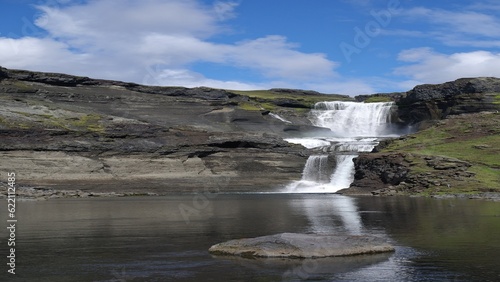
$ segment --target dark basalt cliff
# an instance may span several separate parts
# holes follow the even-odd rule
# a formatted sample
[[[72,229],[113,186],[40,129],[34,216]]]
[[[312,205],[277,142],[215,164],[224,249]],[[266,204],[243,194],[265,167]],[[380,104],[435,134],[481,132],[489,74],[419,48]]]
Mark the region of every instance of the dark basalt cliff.
[[[465,78],[454,81],[436,85],[420,85],[396,98],[396,102],[398,106],[399,118],[407,124],[419,124],[426,121],[443,119],[450,115],[455,115],[469,113],[475,113],[485,111],[495,111],[500,110],[500,104],[498,104],[500,89],[500,78],[484,77],[482,78]]]

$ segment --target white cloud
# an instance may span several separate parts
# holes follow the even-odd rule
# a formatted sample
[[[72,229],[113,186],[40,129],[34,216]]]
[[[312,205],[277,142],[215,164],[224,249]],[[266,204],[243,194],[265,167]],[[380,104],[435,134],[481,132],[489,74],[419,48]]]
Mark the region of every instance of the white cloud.
[[[21,39],[0,38],[0,62],[5,66],[17,68],[45,69],[47,70],[64,69],[69,72],[73,68],[66,68],[66,66],[74,66],[84,62],[86,55],[84,54],[73,54],[68,50],[69,46],[63,43],[48,39],[43,39],[30,37],[20,38]],[[65,58],[64,65],[60,61],[61,56]]]
[[[290,87],[293,88],[312,89],[323,93],[330,94],[338,94],[356,96],[354,95],[368,94],[372,94],[377,92],[371,83],[374,83],[372,79],[365,80],[365,79],[346,79],[342,80],[328,83],[319,84],[307,84],[301,87]]]
[[[217,1],[214,5],[214,11],[216,14],[218,19],[220,20],[224,20],[236,17],[236,15],[234,11],[235,9],[238,5],[238,3],[234,2],[227,2]]]
[[[483,9],[487,6],[472,5],[468,8],[477,10],[468,10],[456,11],[437,9],[432,9],[421,7],[404,10],[405,11],[399,15],[407,21],[414,21],[423,24],[430,24],[430,26],[425,28],[425,33],[421,33],[422,26],[419,26],[420,31],[408,30],[392,30],[384,31],[385,35],[408,36],[412,37],[426,35],[431,38],[436,39],[448,45],[455,46],[468,46],[488,48],[499,46],[500,28],[500,19],[497,13],[492,13]]]
[[[419,18],[420,20],[424,19],[437,24],[441,24],[446,28],[453,32],[466,33],[464,34],[477,35],[491,37],[495,37],[500,36],[500,22],[497,17],[483,13],[471,11],[459,12],[449,11],[437,9],[419,8],[415,8],[408,11],[404,14]]]
[[[261,71],[265,74],[271,77],[278,77],[292,79],[303,79],[307,80],[332,77],[336,74],[332,71],[338,64],[328,60],[324,54],[308,54],[293,50],[296,46],[287,42],[285,37],[279,36],[268,36],[260,39],[237,43],[235,47],[228,54],[230,62],[239,66],[247,66]]]
[[[468,7],[466,7],[466,10],[480,10],[490,12],[500,11],[500,6],[498,2],[498,0],[484,0],[480,2],[475,2]]]
[[[213,36],[228,31],[221,21],[234,17],[238,4],[233,1],[217,1],[211,7],[198,0],[90,0],[84,3],[63,5],[41,6],[36,7],[41,11],[40,17],[35,21],[35,25],[49,33],[45,38],[27,37],[16,39],[0,38],[0,65],[11,68],[61,72],[94,77],[156,84],[192,86],[232,87],[244,89],[270,85],[280,87],[276,83],[299,85],[312,82],[320,83],[326,81],[330,82],[336,76],[335,69],[338,65],[327,58],[325,54],[300,52],[298,45],[288,41],[286,37],[274,35],[232,43],[215,43],[210,40]],[[201,74],[189,70],[190,65],[196,63],[210,63],[250,70],[261,76],[264,82],[258,83],[211,79]]]
[[[35,22],[39,26],[47,30],[55,37],[81,39],[88,43],[96,43],[92,40],[101,40],[103,36],[108,36],[121,38],[128,37],[129,39],[144,35],[144,33],[159,33],[189,35],[200,37],[207,37],[217,32],[218,25],[217,13],[199,4],[193,0],[170,0],[166,1],[156,0],[145,0],[141,1],[129,0],[92,0],[85,4],[54,8],[43,6],[37,7],[45,14]]]
[[[422,83],[440,83],[453,80],[464,77],[470,77],[493,76],[500,77],[500,53],[496,53],[485,51],[479,51],[448,54],[444,54],[433,51],[431,48],[416,48],[401,52],[398,59],[404,62],[410,63],[410,65],[397,68],[394,73],[398,75],[410,76],[415,81]]]
[[[194,87],[203,86],[215,88],[228,89],[249,90],[258,89],[262,89],[260,85],[244,83],[236,81],[228,81],[216,80],[207,78],[201,74],[185,69],[157,69],[151,68],[148,74],[144,76],[142,83],[150,85],[164,85],[175,86]]]

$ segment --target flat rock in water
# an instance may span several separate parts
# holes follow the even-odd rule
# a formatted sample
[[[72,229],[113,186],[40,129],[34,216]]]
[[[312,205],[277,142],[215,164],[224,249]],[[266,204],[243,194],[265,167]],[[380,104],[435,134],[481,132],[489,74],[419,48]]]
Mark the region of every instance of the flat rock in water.
[[[232,240],[212,246],[209,250],[210,253],[217,255],[233,255],[245,257],[271,257],[302,258],[319,258],[324,257],[347,256],[388,252],[394,251],[394,247],[381,238],[373,236],[363,235],[336,235],[314,234],[284,233],[280,234],[251,238]]]

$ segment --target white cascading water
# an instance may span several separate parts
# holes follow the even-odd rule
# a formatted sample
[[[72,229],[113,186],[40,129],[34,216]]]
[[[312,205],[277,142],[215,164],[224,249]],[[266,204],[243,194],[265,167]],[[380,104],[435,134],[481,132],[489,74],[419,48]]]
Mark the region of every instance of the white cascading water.
[[[338,155],[336,158],[336,167],[331,177],[331,180],[329,184],[330,189],[335,189],[339,190],[340,189],[349,187],[353,179],[354,175],[354,171],[353,160],[358,155]]]
[[[303,173],[302,179],[306,181],[316,182],[320,183],[327,177],[327,173],[328,165],[327,166],[328,159],[328,155],[314,155],[309,157],[306,163]]]
[[[314,110],[311,111],[311,121],[315,126],[330,128],[334,134],[340,137],[375,137],[387,135],[387,125],[390,124],[390,113],[393,102],[381,103],[369,103],[347,102],[321,102],[316,104]]]
[[[287,186],[286,193],[333,193],[350,186],[354,178],[354,166],[353,159],[358,156],[358,152],[371,152],[378,143],[378,139],[382,137],[391,137],[398,136],[390,131],[392,102],[376,103],[336,102],[321,102],[316,104],[310,114],[310,118],[313,125],[328,128],[332,131],[331,136],[286,139],[291,143],[301,144],[308,148],[318,148],[325,152],[327,151],[334,155],[336,164],[334,168],[329,168],[328,155],[319,155],[310,156],[304,168],[302,179]],[[327,171],[331,172],[329,179],[324,177]]]

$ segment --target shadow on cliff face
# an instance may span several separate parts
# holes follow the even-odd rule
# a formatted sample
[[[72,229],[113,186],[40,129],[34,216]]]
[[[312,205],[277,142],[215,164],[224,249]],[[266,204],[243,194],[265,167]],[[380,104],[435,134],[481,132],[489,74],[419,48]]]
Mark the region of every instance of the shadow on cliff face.
[[[500,91],[500,79],[491,77],[483,77],[481,78],[464,78],[442,84],[434,85],[420,85],[402,95],[397,101],[399,119],[407,124],[415,124],[421,129],[428,127],[431,123],[427,121],[443,119],[450,115],[454,115],[487,111],[496,111],[500,110],[500,104],[496,102],[498,94]]]

